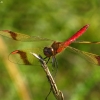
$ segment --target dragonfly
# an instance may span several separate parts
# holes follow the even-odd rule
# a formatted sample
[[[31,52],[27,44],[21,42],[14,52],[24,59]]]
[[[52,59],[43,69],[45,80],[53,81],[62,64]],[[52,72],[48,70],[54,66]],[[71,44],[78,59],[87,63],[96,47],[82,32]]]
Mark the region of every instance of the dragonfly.
[[[56,57],[54,57],[63,51],[67,48],[68,48],[74,51],[83,55],[87,58],[93,63],[97,65],[100,65],[100,56],[96,54],[91,53],[83,51],[80,50],[70,46],[70,44],[75,43],[88,44],[92,43],[96,44],[100,44],[100,42],[96,42],[84,41],[76,41],[76,39],[78,39],[82,34],[86,32],[86,31],[89,26],[89,24],[88,24],[84,26],[78,31],[68,39],[63,42],[59,42],[51,40],[52,39],[43,38],[39,36],[31,36],[24,34],[15,32],[8,30],[2,30],[0,31],[0,35],[5,36],[14,40],[18,41],[27,42],[42,41],[52,41],[54,42],[50,45],[52,46],[43,47],[42,50],[40,48],[39,50],[31,49],[16,50],[11,52],[9,55],[9,57],[8,57],[10,61],[15,63],[29,65],[34,65],[32,64],[36,63],[36,58],[29,52],[33,52],[39,55],[40,55],[38,51],[41,51],[45,57],[44,58],[44,59],[48,58],[47,63],[49,62],[50,58],[52,58],[52,64],[53,62],[55,66],[56,64]],[[13,61],[12,56],[14,56],[15,61]]]

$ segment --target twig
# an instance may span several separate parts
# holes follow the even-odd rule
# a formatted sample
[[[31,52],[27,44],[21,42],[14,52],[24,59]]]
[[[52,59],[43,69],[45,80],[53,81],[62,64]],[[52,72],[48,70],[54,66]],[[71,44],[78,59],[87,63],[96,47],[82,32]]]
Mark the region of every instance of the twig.
[[[44,70],[46,74],[51,87],[51,91],[52,91],[54,95],[57,100],[64,100],[64,98],[63,93],[59,90],[58,89],[56,84],[50,72],[46,63],[42,58],[42,57],[37,55],[37,54],[30,52],[30,53],[38,59],[39,59],[39,60],[41,63],[42,67]]]

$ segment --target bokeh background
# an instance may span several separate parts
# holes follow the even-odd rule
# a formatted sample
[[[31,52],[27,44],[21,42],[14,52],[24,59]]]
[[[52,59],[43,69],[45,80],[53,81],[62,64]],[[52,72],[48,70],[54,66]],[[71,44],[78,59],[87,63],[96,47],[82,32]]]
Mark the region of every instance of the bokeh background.
[[[90,26],[85,34],[77,40],[98,41],[100,41],[100,1],[98,0],[35,0],[0,0],[0,30],[7,29],[17,32],[18,32],[34,36],[40,36],[48,38],[54,40],[59,41],[63,41],[67,39],[73,34],[86,24],[90,24]],[[50,45],[52,43],[50,42],[43,42],[43,41],[27,43],[17,42],[13,40],[0,36],[0,100],[44,100],[48,93],[50,88],[48,81],[44,72],[42,68],[39,66],[33,65],[35,66],[28,66],[15,64],[10,62],[7,57],[11,51],[22,48],[29,48],[33,47],[36,48]],[[58,71],[56,77],[56,82],[58,87],[64,94],[65,100],[100,100],[100,67],[97,65],[92,64],[78,54],[77,54],[72,51],[68,49],[66,49],[66,50],[57,56],[58,67]],[[88,44],[72,44],[72,46],[82,50],[95,53],[99,55],[100,53],[100,45]],[[51,93],[48,99],[49,100],[55,100],[55,99],[52,93]]]

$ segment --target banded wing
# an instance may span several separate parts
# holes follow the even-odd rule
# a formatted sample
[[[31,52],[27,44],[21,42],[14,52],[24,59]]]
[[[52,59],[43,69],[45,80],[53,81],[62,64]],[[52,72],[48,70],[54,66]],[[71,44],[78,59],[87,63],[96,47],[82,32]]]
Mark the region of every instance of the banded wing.
[[[21,50],[16,50],[10,53],[8,57],[9,61],[10,61],[17,64],[31,65],[39,65],[39,63],[37,62],[39,62],[37,58],[32,55],[31,53],[35,53],[42,56],[43,58],[43,54],[44,55],[42,51],[40,53],[40,49],[36,48],[38,49],[27,49],[23,50],[25,49]]]
[[[95,54],[83,51],[81,51],[77,49],[70,46],[67,47],[74,51],[78,53],[83,55],[83,56],[87,58],[87,60],[88,60],[94,64],[99,65],[100,67],[100,56]]]
[[[30,42],[35,41],[54,41],[46,38],[44,38],[37,36],[30,36],[25,34],[9,31],[11,30],[2,30],[1,32],[0,30],[0,35],[5,36],[9,38],[12,38],[13,40],[20,41]]]

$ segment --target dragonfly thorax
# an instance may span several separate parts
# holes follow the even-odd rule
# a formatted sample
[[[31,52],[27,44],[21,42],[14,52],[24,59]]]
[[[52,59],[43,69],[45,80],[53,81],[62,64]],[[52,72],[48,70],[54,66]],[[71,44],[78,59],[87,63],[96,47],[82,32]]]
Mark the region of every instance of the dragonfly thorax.
[[[54,49],[51,47],[44,47],[43,51],[45,56],[48,57],[54,56],[55,54],[54,53]]]

